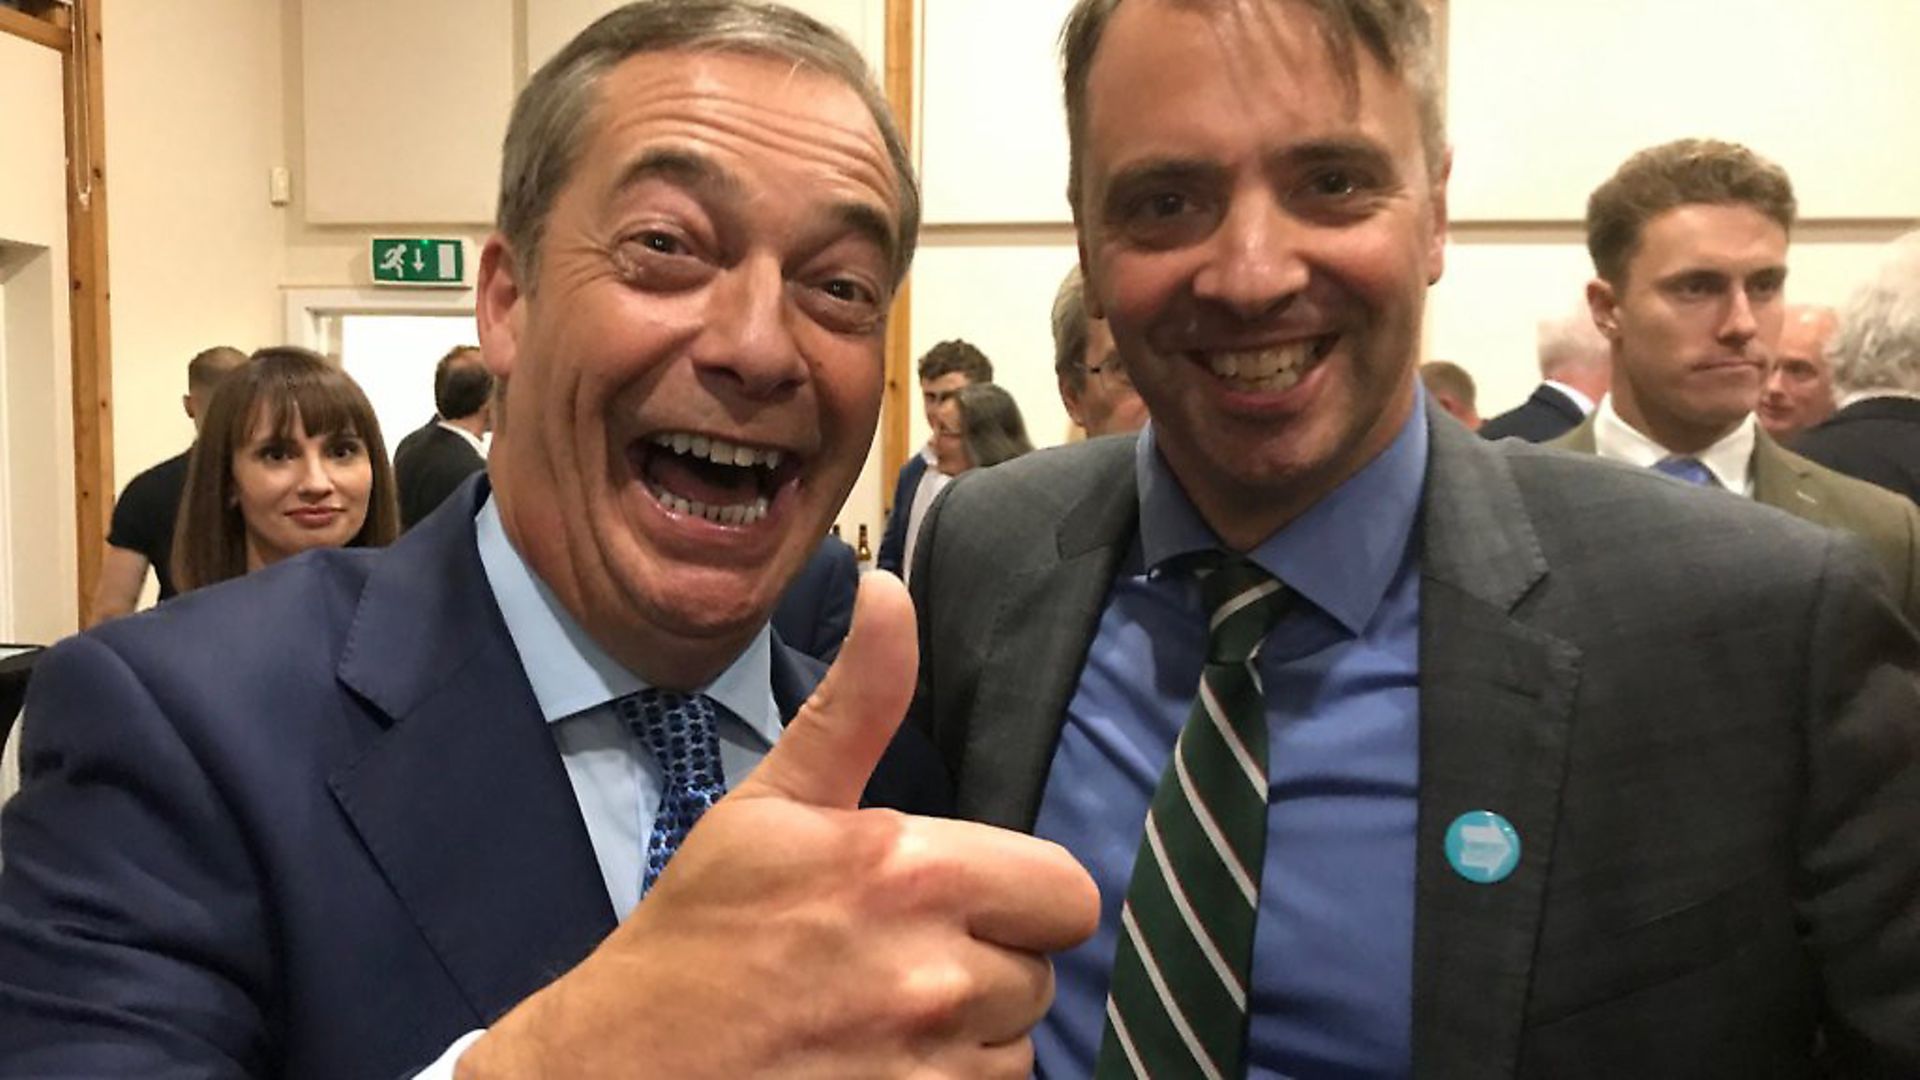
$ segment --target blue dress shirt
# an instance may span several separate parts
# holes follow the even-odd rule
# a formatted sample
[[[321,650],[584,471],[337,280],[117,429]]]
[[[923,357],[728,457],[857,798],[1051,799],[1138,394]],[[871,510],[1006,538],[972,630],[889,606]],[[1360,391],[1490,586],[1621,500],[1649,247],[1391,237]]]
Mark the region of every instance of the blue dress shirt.
[[[476,519],[477,546],[485,574],[542,713],[549,724],[573,788],[616,915],[622,918],[637,904],[646,844],[663,794],[665,774],[651,753],[616,714],[611,702],[648,685],[606,654],[582,629],[543,582],[536,578],[505,536],[495,502],[490,496]],[[723,770],[730,789],[746,776],[778,739],[783,725],[770,683],[771,639],[764,627],[738,659],[702,691],[716,701]]]
[[[1259,654],[1270,734],[1269,825],[1253,960],[1247,1069],[1255,1076],[1394,1077],[1410,1075],[1415,854],[1419,763],[1418,708],[1419,567],[1415,531],[1428,457],[1423,396],[1391,446],[1311,509],[1247,554],[1299,596]],[[1140,524],[1133,546],[1110,592],[1051,766],[1035,832],[1062,844],[1087,866],[1102,891],[1101,929],[1088,943],[1056,958],[1056,1005],[1035,1033],[1038,1074],[1058,1078],[1090,1076],[1099,1044],[1118,923],[1148,807],[1198,686],[1208,632],[1195,581],[1166,564],[1182,554],[1221,547],[1159,455],[1150,426],[1139,441]]]

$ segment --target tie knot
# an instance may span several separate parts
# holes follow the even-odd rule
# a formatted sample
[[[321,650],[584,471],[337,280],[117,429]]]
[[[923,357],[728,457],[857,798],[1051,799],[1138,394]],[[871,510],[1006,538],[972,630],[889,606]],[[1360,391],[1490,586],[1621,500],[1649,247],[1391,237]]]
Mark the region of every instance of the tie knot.
[[[1717,486],[1717,480],[1707,466],[1696,457],[1680,455],[1674,455],[1662,459],[1653,466],[1655,470],[1669,476],[1697,486]]]
[[[625,722],[651,751],[667,777],[669,786],[701,786],[722,782],[718,757],[715,705],[705,694],[648,689],[620,698],[616,708]]]
[[[1250,659],[1280,617],[1290,593],[1283,584],[1253,562],[1237,554],[1217,552],[1197,566],[1203,603],[1209,619],[1208,663],[1240,664]]]

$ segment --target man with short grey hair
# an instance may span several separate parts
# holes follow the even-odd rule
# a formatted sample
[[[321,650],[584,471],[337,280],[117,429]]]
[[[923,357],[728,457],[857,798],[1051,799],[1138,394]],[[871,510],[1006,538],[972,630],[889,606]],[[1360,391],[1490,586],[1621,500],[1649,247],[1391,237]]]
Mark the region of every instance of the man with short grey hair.
[[[901,142],[854,48],[791,9],[726,0],[645,0],[592,24],[531,79],[510,120],[500,221],[479,257],[477,322],[485,363],[501,385],[489,470],[389,549],[313,552],[54,647],[37,664],[23,748],[26,780],[0,825],[0,1074],[16,1076],[502,1077],[1027,1076],[1030,1029],[1052,993],[1047,955],[1089,932],[1096,902],[1085,873],[1054,846],[992,828],[862,806],[941,811],[945,777],[917,734],[894,734],[911,693],[916,659],[910,603],[897,579],[868,575],[843,652],[827,674],[767,629],[778,596],[816,546],[864,463],[881,405],[886,314],[913,250],[917,195]]]
[[[1788,304],[1779,340],[1769,361],[1755,414],[1757,422],[1773,439],[1791,446],[1800,433],[1826,420],[1837,407],[1827,348],[1838,321],[1832,309],[1820,305]]]
[[[1856,289],[1839,314],[1839,327],[1828,349],[1832,376],[1842,407],[1825,422],[1802,433],[1793,446],[1798,453],[1828,468],[1878,485],[1920,503],[1920,234],[1917,230],[1894,241],[1871,278]]]
[[[1034,1034],[1039,1074],[1052,1077],[1344,1076],[1519,1077],[1920,1076],[1920,644],[1884,596],[1858,540],[1637,470],[1465,431],[1434,408],[1416,378],[1427,289],[1445,267],[1447,172],[1426,0],[1081,0],[1063,33],[1075,219],[1091,311],[1105,318],[1152,419],[1141,435],[1039,451],[956,479],[925,521],[913,579],[924,657],[914,715],[947,758],[961,815],[1053,838],[1084,862],[1101,889],[1101,925],[1090,942],[1056,957],[1057,1003]]]
[[[1478,431],[1487,439],[1514,437],[1537,443],[1557,438],[1578,425],[1607,391],[1611,377],[1610,343],[1599,333],[1583,304],[1578,312],[1540,321],[1537,328],[1537,357],[1542,381],[1525,403],[1489,419]]]

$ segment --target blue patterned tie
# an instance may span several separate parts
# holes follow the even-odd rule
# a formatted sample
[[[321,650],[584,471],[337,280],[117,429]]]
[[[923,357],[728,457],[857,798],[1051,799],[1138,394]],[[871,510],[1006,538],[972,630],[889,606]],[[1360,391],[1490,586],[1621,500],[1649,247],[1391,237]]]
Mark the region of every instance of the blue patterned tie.
[[[703,694],[687,694],[650,688],[622,698],[615,703],[618,714],[652,753],[664,775],[664,792],[649,836],[640,894],[643,898],[703,813],[727,793],[715,723],[715,705]]]
[[[1696,486],[1718,487],[1718,481],[1712,472],[1697,458],[1689,456],[1675,455],[1663,459],[1653,465],[1654,470]]]

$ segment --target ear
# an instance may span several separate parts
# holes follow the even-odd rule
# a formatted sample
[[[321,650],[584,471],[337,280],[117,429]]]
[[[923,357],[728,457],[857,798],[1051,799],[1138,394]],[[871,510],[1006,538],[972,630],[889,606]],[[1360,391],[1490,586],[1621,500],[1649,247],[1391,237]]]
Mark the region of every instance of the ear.
[[[183,411],[190,420],[198,420],[193,397],[190,393],[188,394],[183,394],[181,400]]]
[[[1447,194],[1453,158],[1453,150],[1449,146],[1444,154],[1436,175],[1432,181],[1431,196],[1432,228],[1427,255],[1427,281],[1430,286],[1440,280],[1444,270],[1445,253],[1449,224]]]
[[[1076,249],[1082,280],[1083,305],[1090,319],[1106,319],[1106,312],[1099,292],[1095,287],[1095,280],[1084,225],[1077,229]]]
[[[1603,279],[1597,277],[1589,281],[1586,287],[1586,300],[1595,326],[1610,342],[1618,340],[1618,299],[1612,285]]]
[[[1063,404],[1072,422],[1084,430],[1086,426],[1079,393],[1074,390],[1066,376],[1060,374],[1057,378],[1059,391]]]
[[[510,375],[516,359],[519,341],[524,326],[526,286],[520,279],[523,270],[503,235],[496,233],[488,238],[481,254],[477,279],[476,320],[483,361],[495,379],[505,379]]]

